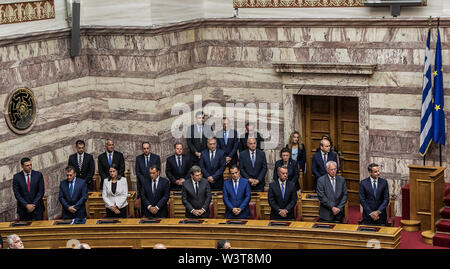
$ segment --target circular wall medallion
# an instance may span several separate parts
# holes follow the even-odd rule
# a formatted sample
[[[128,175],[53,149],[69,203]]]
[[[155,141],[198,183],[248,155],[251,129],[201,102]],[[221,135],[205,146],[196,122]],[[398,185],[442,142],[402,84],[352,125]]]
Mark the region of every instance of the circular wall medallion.
[[[14,132],[18,134],[23,134],[27,133],[31,130],[34,125],[36,117],[37,111],[36,103],[35,98],[31,90],[25,87],[21,87],[12,92],[8,98],[6,106],[7,113],[5,113],[6,121],[10,129]]]

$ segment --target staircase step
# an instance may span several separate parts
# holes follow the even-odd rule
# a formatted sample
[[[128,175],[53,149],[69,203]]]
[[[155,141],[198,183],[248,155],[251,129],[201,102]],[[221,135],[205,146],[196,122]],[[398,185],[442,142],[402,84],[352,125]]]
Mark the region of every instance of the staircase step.
[[[450,206],[450,194],[446,195],[444,198],[444,202],[446,206]]]
[[[441,218],[446,219],[450,219],[450,207],[445,207],[441,209],[440,214]]]
[[[450,248],[450,234],[438,233],[436,233],[433,238],[433,246],[447,247]]]
[[[445,186],[445,192],[444,196],[450,195],[450,183],[446,183]]]
[[[442,220],[442,219],[438,221],[436,225],[436,231],[449,233],[450,231],[450,221],[448,220]]]

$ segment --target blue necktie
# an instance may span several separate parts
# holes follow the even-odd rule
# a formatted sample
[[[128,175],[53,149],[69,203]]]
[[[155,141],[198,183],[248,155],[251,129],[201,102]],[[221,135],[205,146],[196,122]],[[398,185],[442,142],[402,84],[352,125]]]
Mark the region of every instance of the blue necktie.
[[[373,192],[375,198],[376,196],[377,186],[375,180],[373,183]]]
[[[210,160],[212,164],[214,157],[214,152],[212,152],[211,156],[211,160]]]
[[[238,188],[237,184],[237,180],[235,181],[234,182],[234,189],[236,196],[237,194]]]
[[[253,168],[255,163],[255,158],[254,153],[253,151],[251,159],[252,164]]]
[[[109,152],[108,162],[111,167],[112,161],[111,152],[110,154]]]
[[[155,195],[156,189],[156,180],[153,181],[153,185],[152,189],[153,195]]]
[[[181,157],[179,156],[177,156],[177,165],[179,170],[181,171],[182,166],[181,159],[180,161]]]
[[[284,198],[285,190],[284,186],[284,182],[282,183],[281,184],[281,189],[283,200]]]
[[[226,146],[227,144],[227,138],[228,140],[227,136],[227,133],[228,132],[224,131],[224,142]]]
[[[69,183],[69,187],[70,197],[72,197],[73,191],[73,181]]]

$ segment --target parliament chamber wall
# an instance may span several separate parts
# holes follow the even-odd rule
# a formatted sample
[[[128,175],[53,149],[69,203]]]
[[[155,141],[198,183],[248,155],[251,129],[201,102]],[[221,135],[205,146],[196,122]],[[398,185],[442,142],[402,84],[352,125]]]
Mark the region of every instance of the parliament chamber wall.
[[[9,94],[18,87],[27,86],[34,92],[38,105],[37,121],[31,132],[25,135],[15,135],[6,125],[3,109],[0,113],[0,221],[10,221],[16,217],[16,202],[12,190],[12,178],[20,169],[20,159],[26,155],[32,158],[34,169],[44,173],[49,218],[53,218],[60,213],[61,207],[58,201],[59,182],[65,178],[63,170],[78,138],[87,141],[87,151],[97,157],[104,149],[104,138],[113,138],[118,151],[123,153],[135,188],[134,162],[136,155],[141,154],[141,141],[151,141],[153,152],[162,156],[162,170],[176,140],[171,136],[170,127],[176,116],[171,115],[171,106],[178,102],[184,102],[194,109],[194,95],[202,95],[203,105],[214,102],[224,106],[228,103],[279,103],[280,111],[275,128],[279,128],[280,138],[274,149],[265,150],[269,168],[266,178],[266,186],[271,180],[273,166],[290,130],[298,127],[291,111],[296,111],[291,99],[286,96],[285,75],[278,73],[274,67],[273,62],[377,64],[371,76],[351,76],[341,80],[339,76],[329,76],[322,74],[292,75],[289,81],[296,80],[296,84],[310,86],[305,93],[309,95],[347,95],[350,90],[360,99],[360,134],[366,138],[360,140],[360,168],[361,178],[367,177],[366,166],[369,162],[380,163],[383,176],[389,180],[390,192],[396,195],[396,214],[401,215],[401,187],[408,184],[408,164],[422,164],[422,158],[418,155],[420,106],[427,23],[426,19],[399,19],[200,19],[155,27],[134,26],[130,27],[82,26],[80,56],[71,59],[69,30],[64,29],[0,38],[0,104],[5,104]],[[444,85],[450,85],[449,62],[450,19],[441,19],[441,35],[443,51]],[[427,165],[438,165],[438,150],[433,150],[427,161]],[[450,156],[443,147],[443,163],[449,161]]]

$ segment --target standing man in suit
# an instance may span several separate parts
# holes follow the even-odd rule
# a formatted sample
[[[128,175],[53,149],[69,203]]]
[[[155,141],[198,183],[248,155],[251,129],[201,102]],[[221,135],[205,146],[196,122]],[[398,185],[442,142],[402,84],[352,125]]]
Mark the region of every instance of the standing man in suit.
[[[271,207],[270,220],[295,220],[294,209],[297,202],[297,193],[296,188],[293,182],[288,181],[288,166],[281,166],[277,169],[278,171],[278,178],[269,184],[268,200]]]
[[[326,165],[327,161],[333,161],[337,163],[338,163],[337,156],[336,152],[330,151],[330,141],[326,139],[322,139],[320,143],[320,150],[317,150],[315,154],[313,155],[312,160],[312,172],[314,176],[313,189],[314,190],[316,190],[318,179],[322,176],[327,174]]]
[[[222,190],[223,186],[223,174],[226,165],[225,154],[221,149],[217,149],[216,138],[208,138],[208,149],[203,151],[200,158],[200,165],[202,172],[203,176],[207,179],[211,186],[211,190]]]
[[[189,155],[183,155],[183,147],[182,143],[174,143],[174,155],[168,157],[166,163],[165,173],[171,184],[170,187],[171,190],[181,190],[184,182],[189,178],[192,165],[191,159]]]
[[[229,120],[225,117],[223,117],[222,122],[223,129],[216,133],[217,141],[217,147],[225,152],[225,156],[226,161],[226,165],[229,166],[233,164],[236,164],[238,160],[237,151],[239,145],[239,141],[237,131],[229,128]]]
[[[332,222],[342,222],[345,216],[344,208],[347,201],[347,189],[345,180],[343,177],[336,175],[337,171],[337,163],[334,161],[327,161],[326,168],[327,174],[320,177],[317,182],[317,194],[320,200],[319,215],[320,218],[319,221]]]
[[[76,177],[76,173],[74,167],[69,166],[65,168],[66,175],[66,179],[60,183],[59,200],[62,205],[62,219],[86,218],[87,214],[86,212],[85,203],[88,198],[88,194],[86,182],[81,178]]]
[[[145,209],[143,215],[148,218],[167,218],[169,214],[167,204],[170,194],[170,185],[169,180],[160,176],[160,167],[154,164],[149,167],[149,175],[150,180],[148,180],[141,182],[141,194],[142,204]]]
[[[243,177],[248,179],[251,186],[251,191],[258,192],[263,192],[265,184],[265,177],[267,170],[267,164],[266,157],[263,151],[257,149],[257,143],[255,138],[248,138],[247,143],[248,149],[243,151],[240,155],[239,169]]]
[[[230,167],[230,171],[232,179],[224,182],[223,191],[223,198],[226,209],[225,214],[225,218],[230,219],[248,219],[250,216],[250,210],[249,205],[251,198],[251,193],[250,186],[247,179],[241,177],[239,169],[235,164]]]
[[[205,178],[202,178],[201,167],[194,165],[190,170],[191,179],[184,182],[182,188],[182,202],[186,209],[186,218],[209,218],[209,207],[211,200],[212,196],[209,183]]]
[[[370,176],[360,182],[359,193],[360,204],[363,208],[363,223],[367,225],[386,225],[387,219],[387,215],[386,208],[389,203],[389,191],[388,184],[387,180],[380,177],[380,172],[378,164],[373,163],[368,166],[368,170],[370,174]]]
[[[125,173],[125,163],[124,158],[122,153],[118,151],[115,151],[115,147],[114,143],[111,139],[107,139],[105,145],[106,151],[98,156],[98,169],[101,180],[100,184],[100,188],[103,189],[103,182],[105,178],[108,178],[109,174],[109,169],[112,163],[116,163],[118,167],[119,177],[123,177]]]
[[[149,142],[142,142],[142,148],[143,154],[137,156],[135,163],[135,169],[137,180],[137,199],[140,199],[141,195],[140,193],[142,182],[150,180],[149,175],[149,167],[154,164],[161,168],[160,156],[156,154],[151,153],[151,146]],[[139,200],[138,205],[141,204]]]
[[[38,171],[32,170],[32,163],[30,158],[25,157],[21,159],[22,171],[13,176],[13,190],[17,203],[17,212],[21,221],[30,220],[43,220],[44,206],[43,200],[44,192],[44,181],[42,173]]]
[[[92,155],[85,152],[85,142],[82,140],[76,140],[76,153],[70,155],[68,162],[68,166],[71,166],[75,168],[75,171],[78,177],[84,179],[87,185],[89,191],[93,191],[95,187],[95,180],[93,178],[95,171],[95,164],[94,159]]]
[[[196,123],[190,126],[186,135],[186,139],[191,155],[191,160],[194,165],[198,165],[200,160],[201,152],[207,148],[207,138],[212,137],[213,133],[210,125],[204,125],[205,119],[204,113],[200,111],[195,114],[196,119]]]
[[[246,130],[245,134],[240,137],[239,142],[239,152],[241,152],[248,149],[248,138],[256,138],[257,146],[258,150],[263,150],[262,145],[264,141],[260,133],[255,130],[253,123],[247,122],[245,126]]]

